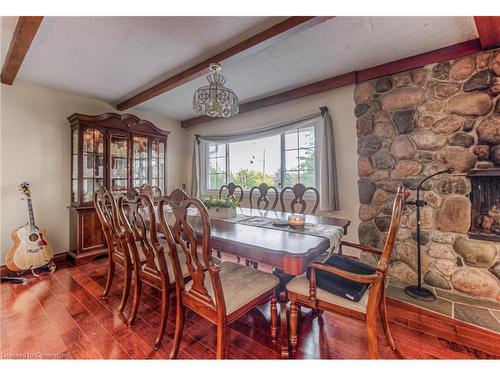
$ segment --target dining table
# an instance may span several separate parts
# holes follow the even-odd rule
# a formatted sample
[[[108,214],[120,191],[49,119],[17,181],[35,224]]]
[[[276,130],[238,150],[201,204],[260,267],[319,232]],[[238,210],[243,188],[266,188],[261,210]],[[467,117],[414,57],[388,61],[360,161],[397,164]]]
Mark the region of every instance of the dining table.
[[[282,358],[289,358],[287,311],[287,303],[286,284],[295,276],[303,274],[311,263],[331,248],[330,240],[325,236],[298,231],[288,230],[281,230],[277,228],[249,225],[236,221],[212,218],[211,223],[210,247],[215,251],[219,251],[259,263],[264,263],[273,267],[273,272],[280,280],[278,301],[280,305],[280,352]],[[292,213],[286,212],[236,207],[236,215],[254,218],[265,218],[271,220],[286,221]],[[312,226],[317,225],[342,227],[344,237],[350,224],[350,220],[328,216],[305,215],[306,225]],[[201,225],[193,225],[201,239]]]

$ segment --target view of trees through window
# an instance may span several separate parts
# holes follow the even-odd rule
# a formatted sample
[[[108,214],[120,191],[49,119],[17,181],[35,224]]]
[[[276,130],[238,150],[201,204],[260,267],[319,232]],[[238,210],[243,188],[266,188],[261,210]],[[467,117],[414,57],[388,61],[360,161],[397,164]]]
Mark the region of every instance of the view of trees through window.
[[[247,191],[263,182],[281,189],[282,187],[293,185],[300,182],[307,186],[316,186],[316,176],[315,167],[316,163],[315,128],[310,126],[271,137],[248,141],[231,143],[226,145],[207,144],[207,189],[216,190],[226,183],[232,182],[243,187]]]

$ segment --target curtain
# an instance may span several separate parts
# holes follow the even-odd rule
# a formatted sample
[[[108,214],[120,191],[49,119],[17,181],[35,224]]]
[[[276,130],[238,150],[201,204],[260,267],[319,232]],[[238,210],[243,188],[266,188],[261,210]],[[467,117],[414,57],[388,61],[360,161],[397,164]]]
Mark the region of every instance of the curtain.
[[[335,210],[339,210],[338,188],[334,133],[332,119],[326,107],[321,107],[322,117],[320,128],[318,133],[320,137],[319,151],[320,161],[319,185],[320,199],[320,210],[330,211]]]
[[[324,172],[322,166],[320,170],[320,179],[324,176],[327,180],[320,184],[320,208],[326,210],[333,210],[338,209],[338,191],[336,177],[336,172],[333,139],[333,126],[331,118],[327,111],[326,107],[322,107],[321,113],[316,113],[296,119],[253,130],[229,134],[207,136],[195,135],[193,156],[191,194],[195,197],[201,196],[201,168],[202,158],[200,150],[202,142],[221,144],[266,138],[303,127],[310,123],[320,125],[317,133],[320,137],[319,147],[320,163],[327,162],[327,167]],[[328,137],[328,140],[324,140],[323,137]],[[323,199],[323,190],[326,195]],[[336,180],[329,180],[334,177]],[[333,159],[327,160],[333,156]],[[328,144],[331,140],[332,144]]]

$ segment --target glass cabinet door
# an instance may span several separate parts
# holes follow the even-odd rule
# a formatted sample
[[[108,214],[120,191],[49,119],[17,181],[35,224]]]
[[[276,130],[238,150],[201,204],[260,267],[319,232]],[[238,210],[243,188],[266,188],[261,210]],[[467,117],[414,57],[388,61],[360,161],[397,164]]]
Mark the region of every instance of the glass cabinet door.
[[[72,166],[71,171],[72,169],[71,176],[71,203],[75,203],[78,202],[78,146],[79,148],[78,141],[78,129],[74,129],[72,132]]]
[[[159,187],[162,193],[165,194],[165,188],[164,184],[165,178],[165,142],[158,140],[153,140],[152,145],[151,172],[152,176],[151,181],[151,185]]]
[[[133,167],[132,176],[132,182],[134,187],[139,187],[143,184],[148,183],[149,175],[149,149],[148,138],[135,136],[133,138],[132,163]]]
[[[89,128],[84,130],[83,131],[83,141],[82,160],[83,164],[82,195],[82,203],[92,202],[93,198],[93,193],[99,189],[104,183],[104,134],[98,129]]]
[[[118,195],[128,189],[128,137],[125,135],[111,133],[110,138],[110,188],[114,195]]]

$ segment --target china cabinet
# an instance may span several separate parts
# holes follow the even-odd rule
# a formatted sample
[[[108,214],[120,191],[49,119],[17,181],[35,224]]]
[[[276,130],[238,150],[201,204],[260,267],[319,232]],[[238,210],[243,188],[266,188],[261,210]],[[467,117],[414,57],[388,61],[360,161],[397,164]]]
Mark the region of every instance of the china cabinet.
[[[166,187],[166,161],[168,132],[160,129],[151,123],[130,114],[107,113],[95,116],[76,113],[68,117],[71,128],[71,191],[70,220],[70,247],[67,258],[74,264],[90,260],[106,253],[106,246],[100,223],[93,205],[93,195],[102,185],[117,196],[131,187],[139,187],[144,184],[158,186],[163,193]]]

